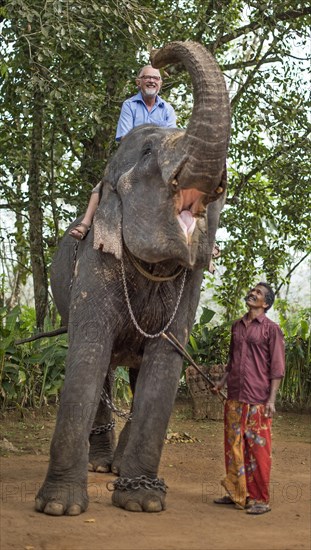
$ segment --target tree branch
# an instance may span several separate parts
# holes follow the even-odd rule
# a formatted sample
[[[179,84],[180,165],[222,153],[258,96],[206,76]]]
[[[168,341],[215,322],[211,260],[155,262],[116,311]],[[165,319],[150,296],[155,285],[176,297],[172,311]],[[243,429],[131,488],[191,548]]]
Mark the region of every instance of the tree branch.
[[[268,157],[261,163],[256,166],[247,174],[242,176],[240,180],[232,197],[227,198],[226,204],[235,203],[241,192],[244,187],[251,178],[258,172],[272,161],[276,159],[280,156],[290,151],[296,147],[300,143],[305,141],[310,133],[309,131],[298,140],[284,148],[284,147]]]
[[[311,252],[307,252],[290,270],[285,277],[283,281],[277,288],[275,291],[275,294],[278,294],[280,290],[285,283],[285,282],[291,275],[298,266],[307,258],[310,253]]]
[[[261,28],[265,25],[273,24],[274,26],[279,21],[287,21],[292,20],[303,17],[307,15],[311,14],[311,8],[304,7],[303,9],[299,10],[291,10],[284,12],[277,13],[272,16],[266,16],[262,14],[262,21],[254,21],[239,28],[225,35],[221,36],[217,38],[206,46],[214,51],[214,44],[216,49],[220,46],[229,42],[243,35]]]
[[[246,61],[244,61],[223,65],[221,66],[223,71],[237,69],[242,69],[246,67],[250,67],[256,65],[257,68],[258,66],[258,60],[254,59]],[[263,64],[280,62],[283,60],[279,57],[273,57],[275,58],[270,58],[266,59],[262,58],[261,65]]]
[[[275,37],[270,47],[263,56],[254,66],[253,70],[249,73],[245,81],[240,87],[236,94],[233,98],[231,102],[231,107],[233,111],[235,106],[236,105],[251,81],[253,77],[257,72],[259,67],[266,62],[267,59],[272,51],[273,51],[275,43],[277,39]],[[263,37],[260,44],[259,49],[261,51],[265,37]]]

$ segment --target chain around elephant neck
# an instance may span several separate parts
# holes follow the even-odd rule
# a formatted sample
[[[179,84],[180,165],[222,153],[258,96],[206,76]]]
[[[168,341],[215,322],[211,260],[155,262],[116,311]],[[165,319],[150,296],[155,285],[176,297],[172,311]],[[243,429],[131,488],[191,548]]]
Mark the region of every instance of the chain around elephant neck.
[[[169,327],[172,323],[174,319],[178,309],[184,288],[187,272],[187,268],[185,268],[182,278],[181,285],[174,310],[169,320],[166,324],[162,330],[155,334],[149,334],[144,331],[138,324],[133,312],[130,302],[126,280],[124,264],[123,255],[121,257],[121,269],[123,286],[127,305],[130,316],[133,323],[138,332],[145,337],[152,339],[160,337]]]
[[[181,274],[184,268],[180,267],[176,272],[169,276],[160,276],[154,275],[145,270],[142,266],[132,254],[126,246],[127,245],[123,244],[124,248],[125,251],[128,257],[136,269],[145,277],[149,280],[155,282],[164,282],[174,280]]]

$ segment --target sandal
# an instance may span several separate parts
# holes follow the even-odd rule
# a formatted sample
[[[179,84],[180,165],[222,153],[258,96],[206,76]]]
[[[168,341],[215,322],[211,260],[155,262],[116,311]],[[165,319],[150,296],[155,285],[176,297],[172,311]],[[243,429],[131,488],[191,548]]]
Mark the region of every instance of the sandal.
[[[261,515],[263,514],[271,511],[271,509],[269,505],[265,503],[255,503],[255,504],[248,509],[247,509],[246,513],[248,514],[255,515]]]
[[[86,224],[82,222],[78,224],[73,228],[69,231],[69,235],[78,240],[83,240],[87,235],[90,229],[90,226],[86,225]],[[78,228],[82,228],[82,230],[80,229]]]
[[[234,505],[235,504],[234,501],[228,496],[226,495],[220,498],[214,499],[213,503],[214,502],[216,504],[230,505]]]

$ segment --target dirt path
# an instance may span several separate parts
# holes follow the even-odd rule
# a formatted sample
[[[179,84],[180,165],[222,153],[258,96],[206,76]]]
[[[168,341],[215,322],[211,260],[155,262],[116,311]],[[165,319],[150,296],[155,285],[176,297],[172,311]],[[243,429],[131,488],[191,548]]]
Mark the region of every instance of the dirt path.
[[[223,455],[222,424],[218,422],[197,422],[187,419],[184,412],[176,409],[171,419],[170,431],[180,435],[186,432],[193,440],[187,443],[169,443],[165,445],[161,463],[160,476],[164,478],[169,488],[167,498],[167,511],[157,514],[130,513],[112,506],[110,493],[106,489],[106,482],[112,479],[112,474],[89,474],[90,505],[87,512],[77,517],[67,517],[55,518],[34,512],[34,496],[45,475],[48,462],[48,445],[54,423],[53,417],[33,418],[18,422],[7,416],[4,421],[5,436],[16,450],[5,450],[1,462],[1,550],[157,550],[279,550],[310,549],[310,469],[309,418],[303,415],[283,414],[277,417],[274,424],[274,448],[272,482],[272,512],[260,517],[247,516],[245,512],[228,507],[213,505],[213,498],[223,495],[219,483],[223,473]]]

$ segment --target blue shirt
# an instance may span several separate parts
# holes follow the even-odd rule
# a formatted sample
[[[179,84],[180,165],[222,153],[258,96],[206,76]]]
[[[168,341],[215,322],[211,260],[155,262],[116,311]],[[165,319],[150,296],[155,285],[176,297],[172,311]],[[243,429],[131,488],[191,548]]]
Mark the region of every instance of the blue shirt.
[[[134,128],[140,125],[148,123],[162,126],[176,128],[176,115],[172,106],[157,95],[156,98],[155,104],[149,112],[140,91],[138,94],[124,101],[117,126],[116,139],[118,141]]]

